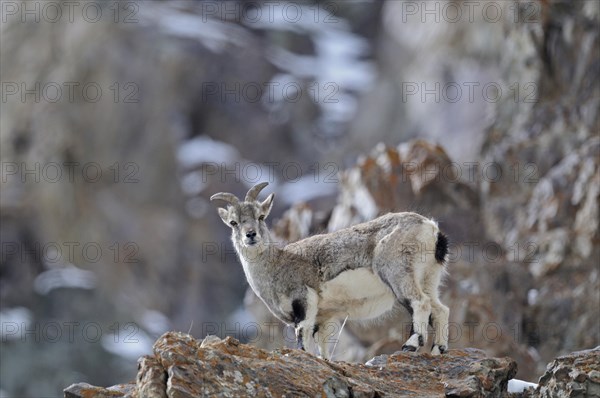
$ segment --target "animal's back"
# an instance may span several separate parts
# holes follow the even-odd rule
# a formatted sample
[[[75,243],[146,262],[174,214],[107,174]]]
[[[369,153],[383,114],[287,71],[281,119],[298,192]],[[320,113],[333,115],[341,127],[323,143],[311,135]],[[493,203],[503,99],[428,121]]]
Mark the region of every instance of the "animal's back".
[[[320,279],[325,281],[333,278],[345,271],[365,267],[370,269],[373,257],[373,253],[378,243],[385,237],[400,227],[408,234],[417,233],[421,225],[432,221],[416,213],[406,212],[400,213],[389,213],[372,220],[326,234],[315,235],[287,245],[284,250],[292,252],[304,258],[320,272]]]

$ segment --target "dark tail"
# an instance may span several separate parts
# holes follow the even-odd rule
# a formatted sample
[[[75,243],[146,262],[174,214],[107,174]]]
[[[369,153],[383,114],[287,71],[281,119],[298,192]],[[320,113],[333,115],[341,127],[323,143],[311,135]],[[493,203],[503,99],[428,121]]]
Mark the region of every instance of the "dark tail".
[[[435,258],[438,263],[443,264],[445,260],[448,253],[448,245],[449,245],[447,236],[440,232],[438,232],[436,245],[435,252]]]

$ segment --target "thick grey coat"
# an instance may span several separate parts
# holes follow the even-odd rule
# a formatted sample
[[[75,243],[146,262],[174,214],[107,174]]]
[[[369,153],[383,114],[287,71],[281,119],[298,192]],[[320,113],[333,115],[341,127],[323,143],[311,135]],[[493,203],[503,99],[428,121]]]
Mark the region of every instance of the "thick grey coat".
[[[427,341],[428,324],[432,325],[435,333],[432,354],[441,354],[447,349],[448,308],[439,301],[438,289],[444,270],[444,262],[447,252],[447,240],[432,220],[415,213],[390,213],[370,221],[328,234],[316,235],[280,248],[272,239],[265,222],[273,203],[273,193],[263,203],[256,200],[257,194],[268,184],[262,183],[252,188],[242,203],[234,195],[226,193],[215,194],[210,198],[225,200],[230,204],[227,209],[219,208],[219,215],[232,230],[232,240],[251,288],[277,318],[296,327],[299,348],[304,348],[310,335],[314,335],[321,355],[328,358],[326,343],[318,331],[321,324],[346,318],[359,320],[376,319],[391,311],[397,302],[409,309],[413,320],[411,336],[404,345],[404,350],[415,351]]]

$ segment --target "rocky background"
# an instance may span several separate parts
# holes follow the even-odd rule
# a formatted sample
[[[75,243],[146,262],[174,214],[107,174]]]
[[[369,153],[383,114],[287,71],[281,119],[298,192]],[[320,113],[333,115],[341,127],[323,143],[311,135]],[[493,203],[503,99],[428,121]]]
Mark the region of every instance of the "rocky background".
[[[476,347],[495,357],[511,356],[518,364],[518,378],[535,382],[553,357],[600,345],[599,217],[600,183],[599,158],[599,6],[597,1],[408,2],[392,0],[383,2],[146,2],[1,2],[0,77],[2,85],[0,119],[1,188],[0,193],[0,318],[1,328],[0,397],[62,396],[62,389],[75,381],[107,386],[135,378],[136,358],[151,353],[154,340],[167,330],[179,330],[200,338],[208,334],[233,337],[263,348],[281,348],[289,343],[290,331],[273,322],[249,292],[224,228],[207,197],[222,189],[240,195],[253,183],[267,180],[278,198],[271,222],[278,237],[289,242],[315,232],[338,229],[389,211],[413,210],[435,218],[453,241],[443,299],[451,308],[451,348]],[[337,359],[359,361],[395,351],[405,332],[406,316],[401,310],[382,325],[346,325],[335,353]],[[340,326],[332,325],[331,336],[336,341]]]

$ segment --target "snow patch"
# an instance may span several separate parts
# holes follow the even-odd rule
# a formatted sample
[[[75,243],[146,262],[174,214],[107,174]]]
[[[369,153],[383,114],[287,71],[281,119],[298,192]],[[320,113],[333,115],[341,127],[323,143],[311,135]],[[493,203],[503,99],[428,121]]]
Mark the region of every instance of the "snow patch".
[[[278,188],[279,198],[287,205],[289,205],[300,202],[305,202],[320,197],[334,195],[337,190],[337,184],[333,183],[328,183],[321,180],[315,182],[314,176],[308,175],[295,181],[291,181],[283,184]]]
[[[117,356],[130,360],[135,360],[144,355],[148,355],[152,353],[153,339],[136,325],[132,323],[133,329],[127,326],[131,324],[126,324],[118,334],[108,334],[102,337],[101,344],[105,350]]]
[[[530,289],[527,294],[527,299],[528,305],[532,306],[537,304],[537,300],[539,295],[539,291],[536,289]]]
[[[158,28],[171,35],[181,37],[197,40],[212,52],[219,53],[223,51],[230,45],[242,46],[246,40],[246,36],[243,29],[234,24],[226,23],[214,18],[209,17],[205,15],[197,15],[176,9],[170,5],[160,6],[150,7],[140,7],[139,11],[140,23],[153,28]]]
[[[219,165],[237,160],[240,156],[238,151],[232,146],[223,142],[217,141],[205,136],[198,136],[183,143],[179,148],[177,154],[177,158],[180,166],[184,168],[191,168],[198,167],[206,163],[215,163]]]
[[[3,343],[9,340],[16,340],[21,339],[23,330],[29,330],[29,326],[31,325],[33,317],[32,312],[28,309],[24,307],[14,307],[12,308],[8,308],[0,311],[0,322],[2,326],[0,330],[0,334]]]
[[[53,269],[41,273],[34,279],[34,291],[41,295],[46,295],[56,288],[74,288],[90,290],[96,287],[97,280],[96,276],[93,272],[80,269],[72,265],[67,265],[66,267]]]
[[[520,380],[516,379],[512,379],[508,381],[508,393],[521,393],[525,390],[529,388],[533,388],[534,389],[538,387],[538,384],[533,383]]]
[[[167,316],[160,312],[155,310],[147,310],[143,312],[140,318],[140,324],[144,329],[149,331],[152,335],[160,335],[170,329],[170,321]]]

